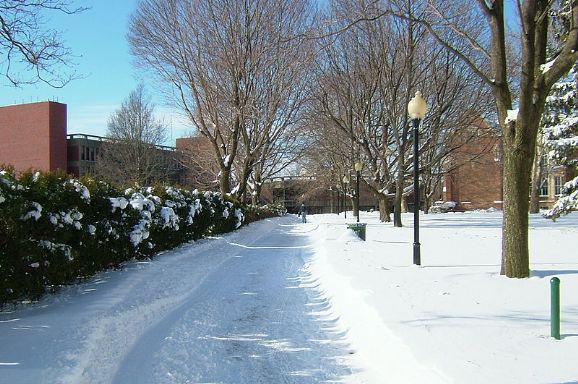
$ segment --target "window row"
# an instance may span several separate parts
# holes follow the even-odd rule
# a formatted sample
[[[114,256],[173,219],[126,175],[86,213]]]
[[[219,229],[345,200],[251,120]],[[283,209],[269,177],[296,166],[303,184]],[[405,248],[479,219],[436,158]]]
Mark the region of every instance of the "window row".
[[[81,160],[90,161],[95,161],[98,157],[99,152],[99,148],[95,147],[91,147],[83,145],[81,145],[80,150],[80,158]]]
[[[562,176],[555,176],[553,177],[554,183],[554,195],[557,196],[561,194],[564,183],[564,177]],[[549,187],[548,178],[543,178],[541,181],[539,188],[539,195],[542,196],[549,196]]]

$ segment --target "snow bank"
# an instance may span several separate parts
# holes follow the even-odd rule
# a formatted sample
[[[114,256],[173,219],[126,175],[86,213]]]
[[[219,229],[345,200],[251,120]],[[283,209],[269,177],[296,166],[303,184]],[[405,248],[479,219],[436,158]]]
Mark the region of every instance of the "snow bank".
[[[362,215],[362,221],[367,222],[367,242],[362,242],[345,232],[343,215],[311,215],[311,225],[320,227],[310,235],[317,243],[315,256],[310,267],[314,276],[319,278],[321,287],[332,300],[336,313],[349,330],[348,335],[364,368],[360,375],[365,377],[367,383],[511,383],[551,383],[574,382],[578,376],[578,366],[573,362],[578,354],[578,300],[578,266],[574,244],[578,235],[578,215],[569,215],[554,223],[537,215],[532,215],[530,225],[530,240],[532,277],[528,279],[509,279],[499,275],[501,251],[501,212],[489,213],[456,213],[421,216],[421,247],[422,267],[412,266],[413,231],[411,213],[403,216],[405,228],[395,228],[390,224],[379,223],[377,213]],[[562,290],[562,340],[558,341],[549,337],[549,279],[556,275],[560,277]]]
[[[337,272],[332,261],[337,244],[345,249],[351,246],[355,247],[362,246],[363,242],[350,230],[343,228],[337,231],[333,228],[324,226],[313,235],[313,239],[320,239],[315,244],[316,259],[309,265],[308,269],[312,276],[319,280],[322,288],[331,298],[331,306],[335,314],[339,317],[342,328],[347,329],[347,338],[355,352],[355,362],[354,371],[359,371],[356,375],[354,382],[371,383],[389,382],[394,383],[447,383],[447,378],[435,366],[428,366],[418,361],[406,343],[388,328],[376,308],[366,301],[372,291],[355,289],[350,278]],[[332,245],[325,239],[332,238],[337,235],[337,239]]]

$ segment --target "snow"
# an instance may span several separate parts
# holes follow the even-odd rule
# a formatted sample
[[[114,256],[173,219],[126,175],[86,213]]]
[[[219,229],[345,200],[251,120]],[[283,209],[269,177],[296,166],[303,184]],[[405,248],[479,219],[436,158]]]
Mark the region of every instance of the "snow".
[[[345,330],[338,327],[338,319],[333,316],[328,300],[305,268],[305,263],[314,255],[306,229],[292,217],[257,222],[222,237],[199,241],[159,255],[151,261],[127,263],[123,270],[103,272],[86,282],[66,289],[39,302],[0,314],[0,383],[63,383],[123,383],[292,383],[351,382],[353,354],[344,338]]]
[[[127,207],[128,203],[128,200],[123,197],[118,197],[120,198],[109,198],[110,201],[112,206],[112,212],[116,212],[116,208],[121,208],[119,209],[123,210]]]
[[[240,184],[238,184],[230,191],[229,195],[233,195],[237,193],[240,189]]]
[[[154,203],[150,200],[139,193],[133,193],[129,201],[130,205],[136,210],[139,211],[148,210],[152,212],[155,210]]]
[[[241,209],[240,208],[236,208],[238,209],[235,209],[235,214],[236,220],[235,229],[237,229],[241,226],[245,219]]]
[[[103,272],[83,283],[62,290],[35,303],[0,312],[0,383],[230,383],[307,383],[330,382],[357,383],[551,383],[574,382],[578,376],[575,360],[578,350],[578,262],[574,245],[578,230],[578,214],[567,215],[555,223],[533,214],[530,219],[531,279],[508,279],[499,275],[501,212],[456,213],[420,215],[422,267],[412,266],[412,214],[403,214],[404,228],[378,222],[378,212],[362,214],[362,221],[367,223],[367,242],[360,241],[346,226],[343,215],[310,215],[308,224],[302,224],[293,216],[264,220],[224,236],[198,241],[156,256],[153,260],[127,262],[122,270]],[[561,278],[562,302],[562,341],[549,338],[549,279],[555,275]],[[47,242],[44,246],[63,251],[60,245]],[[349,211],[348,222],[356,221]]]
[[[31,202],[30,204],[33,209],[31,210],[21,217],[21,220],[25,221],[30,219],[32,218],[37,221],[42,215],[42,212],[43,208],[39,203],[35,202]]]
[[[201,204],[200,199],[196,199],[193,204],[189,204],[189,212],[187,217],[186,222],[189,225],[193,224],[194,220],[195,215],[196,217],[197,212],[201,212],[202,208]]]
[[[555,61],[555,59],[544,64],[540,65],[540,69],[544,75],[546,73],[549,71],[553,65]]]
[[[80,194],[81,198],[85,200],[90,200],[90,193],[87,187],[80,183],[79,181],[75,180],[69,180],[67,182],[74,186],[76,192]]]
[[[129,234],[130,240],[134,247],[137,247],[141,242],[149,237],[150,217],[147,221],[147,218],[139,220],[139,223],[134,226],[132,230]]]
[[[178,230],[179,226],[178,225],[179,220],[179,216],[175,213],[173,209],[169,207],[162,207],[160,212],[160,216],[162,220],[163,229],[164,228],[170,228],[176,230]]]
[[[38,242],[40,246],[52,252],[60,252],[64,254],[64,256],[69,260],[67,261],[72,261],[73,259],[71,249],[71,247],[65,244],[52,243],[52,242],[46,240],[42,240]]]
[[[515,122],[517,119],[519,111],[519,109],[514,109],[516,110],[507,110],[507,115],[504,122],[505,125],[509,124],[511,122]]]
[[[315,243],[316,256],[308,269],[331,299],[332,306],[348,331],[347,338],[364,365],[363,373],[368,383],[381,383],[380,377],[390,377],[392,383],[550,383],[573,382],[578,378],[578,366],[574,363],[578,352],[578,294],[578,263],[575,245],[578,232],[578,215],[571,214],[554,223],[537,215],[530,215],[530,240],[532,277],[527,279],[509,279],[499,275],[500,264],[501,212],[488,213],[452,213],[420,216],[420,231],[422,268],[412,265],[413,226],[411,213],[403,216],[405,227],[396,229],[390,224],[380,224],[376,213],[362,213],[362,222],[367,222],[367,242],[361,241],[345,228],[343,215],[310,215],[311,238]],[[562,340],[558,341],[549,337],[550,279],[554,276],[560,276],[562,296]]]

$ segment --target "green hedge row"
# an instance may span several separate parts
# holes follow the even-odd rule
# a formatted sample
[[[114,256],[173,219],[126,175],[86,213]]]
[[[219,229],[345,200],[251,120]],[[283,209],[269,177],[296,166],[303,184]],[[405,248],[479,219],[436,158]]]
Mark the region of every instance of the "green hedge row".
[[[9,171],[0,171],[0,305],[22,299],[33,300],[61,286],[92,275],[101,270],[118,266],[126,260],[148,258],[156,253],[205,236],[228,232],[252,221],[278,215],[278,210],[273,207],[247,207],[225,200],[219,193],[193,191],[161,186],[121,190],[103,182],[91,179],[72,179],[62,174],[36,172],[24,174],[17,179]]]

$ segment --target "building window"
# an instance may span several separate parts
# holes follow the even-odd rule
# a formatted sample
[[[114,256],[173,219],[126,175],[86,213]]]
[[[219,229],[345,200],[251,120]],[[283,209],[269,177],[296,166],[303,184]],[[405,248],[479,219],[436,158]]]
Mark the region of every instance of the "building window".
[[[548,196],[548,180],[547,178],[543,178],[541,181],[539,188],[539,195],[542,196]]]
[[[83,144],[81,147],[81,160],[85,160],[85,147]]]
[[[564,180],[563,176],[555,176],[554,179],[555,195],[559,195],[562,193],[562,189],[564,184]]]
[[[90,148],[90,161],[95,161],[95,152],[94,148]]]

